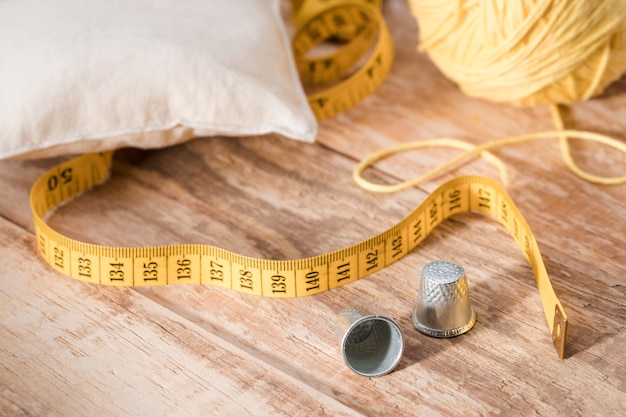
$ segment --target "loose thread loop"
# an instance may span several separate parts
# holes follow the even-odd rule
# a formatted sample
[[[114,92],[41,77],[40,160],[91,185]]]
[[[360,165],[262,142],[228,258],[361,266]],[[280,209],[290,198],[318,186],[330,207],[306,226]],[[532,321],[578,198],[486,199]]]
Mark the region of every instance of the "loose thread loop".
[[[573,160],[569,143],[569,139],[576,139],[597,142],[611,147],[626,154],[626,144],[606,135],[586,131],[565,129],[558,105],[551,105],[551,111],[556,130],[540,132],[494,140],[480,145],[475,145],[455,138],[443,138],[411,142],[383,149],[376,152],[360,161],[353,171],[353,178],[357,184],[363,188],[371,191],[391,193],[415,186],[462,163],[466,163],[469,159],[479,156],[493,164],[499,169],[501,180],[506,185],[509,181],[509,176],[505,165],[502,160],[492,154],[487,150],[540,139],[558,138],[560,144],[562,157],[566,165],[574,174],[588,182],[605,185],[617,185],[626,183],[626,176],[616,177],[604,177],[591,174],[578,167]],[[392,155],[427,147],[450,147],[464,149],[463,153],[438,166],[415,179],[395,184],[377,184],[364,179],[362,175],[365,170],[379,161]]]
[[[567,134],[561,134],[559,137],[562,157],[568,168],[577,176],[589,182],[605,185],[616,185],[626,183],[626,176],[620,177],[604,177],[595,175],[587,172],[578,167],[571,156],[571,150],[569,144],[569,138]],[[563,120],[558,105],[555,104],[550,106],[551,113],[556,129],[561,132],[565,132]],[[615,142],[604,143],[626,153],[626,144],[625,144],[607,136],[608,139]]]

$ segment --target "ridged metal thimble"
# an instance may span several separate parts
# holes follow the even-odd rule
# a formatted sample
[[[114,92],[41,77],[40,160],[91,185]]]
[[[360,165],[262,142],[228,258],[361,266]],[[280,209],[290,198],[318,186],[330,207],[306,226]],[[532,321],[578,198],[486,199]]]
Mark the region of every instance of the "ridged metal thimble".
[[[476,320],[476,315],[470,303],[469,290],[464,270],[461,266],[449,261],[435,261],[427,264],[423,269],[418,292],[417,305],[413,313],[413,322],[416,329],[425,334],[435,337],[453,337],[466,332],[472,328]]]
[[[384,375],[392,371],[400,361],[404,348],[404,342],[402,334],[397,324],[391,319],[384,316],[371,314],[368,310],[360,307],[352,307],[341,312],[337,318],[335,332],[337,340],[340,345],[343,359],[348,367],[358,374],[371,377]]]

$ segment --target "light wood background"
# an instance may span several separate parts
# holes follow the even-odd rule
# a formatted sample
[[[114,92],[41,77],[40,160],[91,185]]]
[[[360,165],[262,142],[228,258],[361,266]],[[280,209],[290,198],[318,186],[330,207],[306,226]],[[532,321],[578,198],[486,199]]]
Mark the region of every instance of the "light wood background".
[[[559,360],[553,348],[531,271],[511,237],[495,221],[478,214],[465,214],[444,223],[420,246],[398,263],[360,281],[316,296],[283,300],[264,299],[204,285],[146,289],[108,288],[76,282],[51,270],[36,252],[28,200],[29,188],[37,177],[59,160],[0,161],[0,416],[301,416],[520,415],[615,416],[626,415],[626,186],[598,186],[582,181],[563,168],[556,139],[496,150],[513,175],[507,189],[535,233],[554,286],[570,318],[566,360]],[[387,0],[383,8],[397,48],[393,71],[379,91],[354,109],[320,124],[318,143],[309,145],[274,136],[246,138],[202,138],[174,148],[151,151],[124,150],[117,155],[112,177],[106,185],[61,208],[49,220],[59,231],[87,241],[109,245],[214,244],[246,255],[279,259],[312,256],[348,246],[383,230],[400,220],[444,180],[463,174],[498,175],[494,168],[478,160],[407,191],[385,196],[364,191],[351,181],[351,171],[360,159],[381,148],[408,141],[439,137],[457,137],[474,143],[552,128],[547,108],[521,109],[466,97],[416,50],[418,32],[405,0]],[[465,267],[478,322],[469,333],[453,339],[432,339],[413,330],[411,319],[421,267],[435,259],[450,259]],[[358,377],[343,364],[333,332],[337,313],[355,304],[396,319],[405,335],[406,351],[394,373],[378,378]],[[610,134],[623,141],[626,137],[626,86],[623,80],[612,85],[604,96],[570,107],[567,126]],[[386,183],[409,179],[451,157],[456,150],[434,150],[393,157],[368,172],[368,178]],[[626,174],[626,157],[593,144],[573,143],[575,160],[582,166],[599,174]]]

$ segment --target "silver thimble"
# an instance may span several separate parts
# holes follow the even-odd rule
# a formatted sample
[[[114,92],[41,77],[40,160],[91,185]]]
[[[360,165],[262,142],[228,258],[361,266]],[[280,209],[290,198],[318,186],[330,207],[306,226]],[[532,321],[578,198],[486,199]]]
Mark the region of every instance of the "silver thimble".
[[[400,360],[404,347],[404,342],[402,334],[396,323],[391,318],[372,314],[362,307],[354,307],[345,310],[339,314],[336,322],[335,333],[337,340],[340,345],[343,359],[348,367],[358,374],[370,377],[383,375],[388,373],[394,369]]]
[[[417,305],[413,313],[413,322],[416,329],[425,334],[435,337],[453,337],[466,332],[472,328],[476,320],[476,315],[470,304],[469,291],[464,269],[455,263],[446,261],[435,261],[427,264],[423,269],[417,297]]]

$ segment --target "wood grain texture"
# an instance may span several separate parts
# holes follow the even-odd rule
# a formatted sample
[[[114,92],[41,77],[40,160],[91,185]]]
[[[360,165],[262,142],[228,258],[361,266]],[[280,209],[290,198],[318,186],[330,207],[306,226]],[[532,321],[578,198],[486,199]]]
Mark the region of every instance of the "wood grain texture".
[[[534,231],[556,291],[570,317],[566,360],[559,361],[552,345],[531,270],[510,235],[493,220],[478,214],[463,214],[439,226],[416,250],[386,269],[353,284],[315,296],[283,300],[265,299],[205,285],[131,289],[106,288],[73,281],[51,270],[36,254],[28,202],[29,186],[56,161],[0,161],[0,365],[0,416],[141,415],[303,415],[581,415],[621,416],[626,412],[626,186],[602,187],[579,180],[563,167],[556,139],[496,150],[513,174],[507,189]],[[383,9],[397,47],[393,71],[378,92],[355,108],[321,124],[318,143],[309,145],[274,136],[244,138],[204,138],[160,151],[123,150],[116,157],[112,177],[106,184],[58,209],[48,221],[61,232],[86,241],[110,245],[212,244],[246,255],[278,259],[313,256],[354,244],[398,222],[444,180],[462,174],[498,175],[494,169],[479,159],[409,190],[390,195],[373,194],[355,186],[350,174],[358,160],[381,148],[412,140],[454,136],[474,143],[551,128],[548,109],[498,105],[466,97],[415,49],[419,32],[404,0],[387,0]],[[421,267],[435,259],[453,260],[465,268],[478,321],[469,333],[453,339],[431,339],[413,329],[411,319]],[[380,378],[362,378],[344,367],[334,335],[334,320],[341,309],[358,304],[397,320],[405,336],[406,351],[395,372]],[[607,133],[623,141],[626,128],[626,84],[621,80],[600,98],[572,106],[567,113],[568,126]],[[408,153],[385,160],[367,172],[367,178],[382,182],[406,181],[456,154],[452,149]],[[601,174],[626,174],[626,158],[597,146],[575,143],[575,159],[584,167]]]

